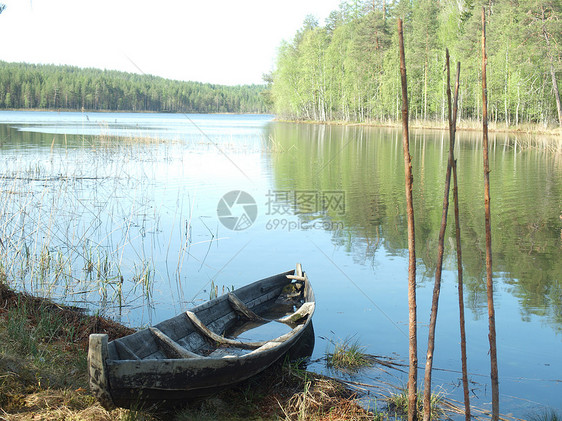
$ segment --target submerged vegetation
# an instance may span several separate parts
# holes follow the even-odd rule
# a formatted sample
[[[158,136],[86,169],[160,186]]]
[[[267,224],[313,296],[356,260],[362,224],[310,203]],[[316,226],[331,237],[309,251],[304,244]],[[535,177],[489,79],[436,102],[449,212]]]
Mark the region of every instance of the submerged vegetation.
[[[458,111],[459,124],[482,118],[482,99],[479,68],[480,29],[480,9],[483,3],[489,8],[488,25],[488,102],[490,122],[511,128],[529,124],[543,126],[561,125],[561,109],[558,87],[562,65],[562,2],[553,0],[518,0],[500,1],[450,0],[376,1],[354,0],[341,2],[339,9],[331,13],[323,26],[313,17],[307,18],[292,40],[281,45],[275,70],[271,76],[271,89],[275,113],[284,118],[321,121],[372,121],[387,123],[400,120],[401,95],[396,18],[404,19],[404,32],[408,70],[408,94],[411,119],[444,123],[447,117],[446,78],[444,67],[445,48],[449,48],[452,63],[460,61],[463,67],[461,74]]]
[[[558,421],[562,420],[562,414],[559,413],[553,410],[547,410],[536,414],[531,415],[528,417],[528,421]]]

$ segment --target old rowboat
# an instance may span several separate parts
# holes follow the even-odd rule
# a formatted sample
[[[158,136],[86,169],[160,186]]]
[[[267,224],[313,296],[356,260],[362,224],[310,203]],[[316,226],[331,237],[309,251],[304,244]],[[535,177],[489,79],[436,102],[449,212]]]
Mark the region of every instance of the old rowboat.
[[[105,407],[141,408],[161,404],[172,406],[186,399],[207,395],[219,388],[234,384],[258,374],[286,354],[310,353],[314,338],[311,319],[315,306],[314,294],[307,277],[298,264],[296,269],[263,279],[204,303],[194,308],[149,328],[110,342],[105,334],[92,334],[89,339],[88,364],[91,390]]]

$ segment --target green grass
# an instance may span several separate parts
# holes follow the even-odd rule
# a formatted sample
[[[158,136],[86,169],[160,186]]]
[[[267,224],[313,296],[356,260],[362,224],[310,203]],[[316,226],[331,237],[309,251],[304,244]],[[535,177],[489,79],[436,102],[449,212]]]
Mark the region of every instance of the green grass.
[[[326,353],[326,365],[330,368],[342,370],[356,371],[362,368],[367,367],[372,365],[372,360],[369,355],[364,352],[365,348],[358,343],[358,341],[353,341],[349,338],[348,338],[340,342],[332,342],[334,347],[333,351]]]
[[[409,405],[407,389],[402,389],[400,392],[392,395],[387,399],[389,410],[394,412],[400,416],[407,416]],[[430,401],[431,409],[431,419],[439,419],[444,413],[444,412],[440,405],[442,400],[442,396],[440,392],[436,393],[432,393]],[[417,413],[418,419],[423,419],[423,392],[418,392],[417,405]]]
[[[39,355],[40,343],[50,343],[56,340],[72,343],[74,341],[75,327],[67,322],[58,312],[50,311],[47,304],[36,306],[32,306],[24,300],[19,300],[17,305],[7,311],[7,331],[11,339],[21,352],[35,356]]]

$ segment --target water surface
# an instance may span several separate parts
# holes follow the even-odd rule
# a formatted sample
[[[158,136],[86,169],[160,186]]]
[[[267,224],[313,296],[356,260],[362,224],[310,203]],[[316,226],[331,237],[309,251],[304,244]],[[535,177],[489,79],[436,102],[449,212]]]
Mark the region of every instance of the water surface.
[[[21,112],[0,112],[0,165],[2,264],[10,279],[21,289],[43,294],[106,314],[135,327],[156,323],[219,293],[302,263],[316,289],[317,309],[314,318],[317,341],[314,359],[319,359],[334,343],[350,337],[366,347],[368,353],[405,360],[407,355],[407,241],[401,132],[390,129],[278,123],[269,116]],[[501,412],[523,417],[544,405],[562,410],[562,240],[562,159],[536,140],[508,135],[491,135],[491,163],[493,258],[501,401]],[[457,147],[469,363],[475,406],[490,408],[483,208],[482,143],[475,133],[459,133]],[[411,138],[418,273],[419,360],[424,361],[448,148],[445,131],[414,131]],[[448,228],[436,342],[434,383],[461,401],[455,240]],[[229,191],[243,191],[254,199],[257,214],[239,204],[231,208],[238,230],[229,230],[216,206]],[[389,377],[376,368],[354,377],[368,383]],[[389,380],[400,385],[407,381],[401,373],[395,371]],[[317,371],[328,371],[320,361],[311,366]]]

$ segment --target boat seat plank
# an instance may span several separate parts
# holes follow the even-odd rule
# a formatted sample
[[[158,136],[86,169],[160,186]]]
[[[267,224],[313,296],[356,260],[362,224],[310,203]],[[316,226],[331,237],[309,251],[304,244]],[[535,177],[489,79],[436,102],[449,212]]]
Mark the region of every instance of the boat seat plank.
[[[226,338],[213,332],[206,326],[200,321],[196,314],[188,310],[185,313],[188,318],[192,323],[200,332],[202,334],[211,340],[221,344],[229,345],[246,349],[256,349],[264,345],[266,342],[245,342],[237,340]]]
[[[260,309],[264,309],[268,307],[268,304],[275,300],[280,294],[281,290],[275,290],[277,291],[272,291],[268,293],[254,298],[249,301],[246,301],[246,306],[254,310],[251,310],[258,313]],[[240,298],[240,294],[236,294],[239,298]]]
[[[119,353],[119,358],[125,360],[140,360],[139,356],[135,354],[135,352],[131,350],[128,346],[120,341],[115,341],[114,343],[117,350],[118,355]]]
[[[205,358],[202,356],[194,353],[184,348],[168,336],[162,332],[158,328],[152,327],[148,327],[149,330],[157,340],[161,348],[161,349],[168,358],[176,359],[181,358]]]
[[[285,275],[294,273],[294,271],[289,271],[263,279],[259,281],[259,286],[257,286],[257,282],[243,287],[236,291],[237,297],[256,313],[256,308],[248,303],[260,297],[260,302],[264,302],[268,300],[263,298],[265,295],[269,299],[278,296],[282,289],[287,283]],[[191,310],[209,327],[211,321],[216,319],[218,313],[219,317],[233,311],[226,294],[204,303]],[[222,331],[221,328],[215,331]]]
[[[281,318],[277,319],[277,321],[282,323],[291,324],[296,323],[297,321],[306,317],[314,312],[315,304],[314,302],[305,302],[301,307],[293,313]]]
[[[234,293],[230,292],[228,295],[228,299],[233,308],[237,314],[249,321],[267,321],[267,320],[256,314],[245,305]]]

